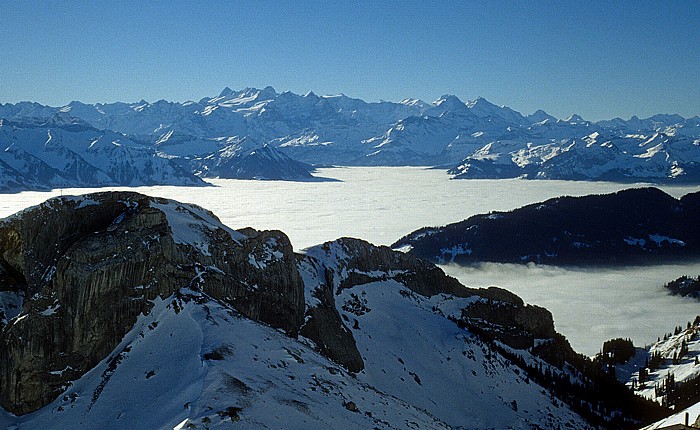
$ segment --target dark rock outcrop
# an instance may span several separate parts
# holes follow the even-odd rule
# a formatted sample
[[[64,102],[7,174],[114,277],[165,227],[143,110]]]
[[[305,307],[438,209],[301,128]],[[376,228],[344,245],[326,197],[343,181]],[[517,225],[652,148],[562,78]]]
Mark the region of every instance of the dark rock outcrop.
[[[665,288],[668,289],[670,294],[675,295],[700,299],[700,276],[698,277],[682,276],[664,285]]]
[[[0,405],[17,415],[31,412],[52,401],[70,381],[78,378],[110,353],[141,314],[149,311],[152,299],[171,295],[180,288],[197,288],[213,297],[230,303],[245,316],[278,327],[295,337],[303,320],[304,308],[302,281],[294,266],[295,257],[287,237],[280,232],[259,232],[253,238],[227,230],[213,215],[200,208],[132,193],[99,193],[79,198],[57,198],[7,219],[0,226],[0,289],[19,293],[27,298],[20,315],[9,321],[0,338]],[[200,235],[201,243],[186,241],[188,234]],[[178,221],[168,220],[169,216],[183,217]],[[183,228],[189,232],[172,231]]]
[[[451,262],[466,264],[488,261],[518,264],[532,262],[545,264],[574,265],[648,263],[671,259],[700,257],[700,229],[696,222],[700,206],[698,193],[686,195],[681,199],[676,199],[655,188],[627,189],[613,194],[578,197],[561,197],[530,205],[512,211],[473,216],[466,220],[443,227],[419,229],[393,244],[393,248],[407,247],[411,254],[441,263]]]
[[[360,372],[364,367],[364,361],[356,345],[355,340],[350,330],[344,323],[336,307],[333,289],[333,272],[329,269],[319,265],[320,262],[308,257],[298,263],[312,266],[312,269],[324,273],[321,279],[325,282],[315,285],[311,293],[318,301],[318,304],[307,309],[307,320],[301,329],[301,335],[314,341],[323,354],[352,372]]]
[[[556,335],[553,318],[549,311],[541,307],[488,299],[489,300],[480,300],[463,309],[461,321],[467,326],[491,339],[496,339],[511,347],[518,349],[526,349],[534,346],[535,339],[551,339]]]
[[[376,281],[395,280],[405,285],[414,292],[428,297],[440,293],[450,294],[460,297],[468,297],[476,294],[477,290],[466,288],[455,279],[445,274],[442,270],[431,263],[415,256],[394,251],[390,248],[385,246],[375,246],[361,239],[349,238],[342,238],[326,243],[308,250],[308,254],[321,260],[331,262],[330,267],[335,268],[333,285],[337,292],[343,289]]]

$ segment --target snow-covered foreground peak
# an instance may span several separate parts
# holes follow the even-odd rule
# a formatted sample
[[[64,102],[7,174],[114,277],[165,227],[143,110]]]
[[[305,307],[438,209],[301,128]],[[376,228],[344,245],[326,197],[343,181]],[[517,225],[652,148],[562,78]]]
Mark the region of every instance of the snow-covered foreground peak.
[[[359,378],[355,378],[305,344],[269,327],[244,318],[229,306],[192,291],[183,291],[165,299],[156,299],[150,314],[141,316],[113,353],[65,391],[64,395],[40,411],[17,418],[5,413],[0,420],[5,426],[21,429],[46,428],[120,429],[129,428],[229,428],[234,421],[237,428],[255,429],[400,428],[448,428],[444,423],[425,412],[388,394],[379,391]]]
[[[588,426],[566,407],[552,405],[550,398],[506,360],[499,358],[489,347],[433,310],[459,307],[453,298],[441,296],[429,302],[414,296],[397,284],[369,284],[364,294],[360,293],[368,308],[364,316],[350,314],[361,322],[356,334],[368,368],[354,376],[315,351],[310,341],[296,341],[279,331],[240,316],[232,307],[187,289],[165,299],[156,299],[149,315],[142,315],[113,352],[63,393],[57,400],[35,413],[19,417],[3,413],[0,423],[20,429],[59,427],[92,429],[155,428],[227,428],[234,420],[239,428],[325,429],[330,428],[518,428],[570,426],[581,429]],[[417,317],[406,321],[406,313]],[[349,294],[339,300],[353,299]]]
[[[306,254],[295,254],[287,237],[280,231],[229,230],[211,213],[199,207],[132,193],[100,193],[86,196],[54,199],[11,217],[0,224],[0,303],[5,311],[0,338],[0,401],[6,410],[0,421],[16,428],[34,428],[46,425],[88,428],[213,428],[235,421],[242,428],[589,428],[588,422],[609,426],[653,421],[629,406],[635,402],[629,393],[574,352],[564,338],[555,331],[551,314],[543,308],[526,305],[515,294],[496,288],[470,290],[429,262],[357,239],[344,238],[308,249]],[[616,395],[601,396],[600,386]]]

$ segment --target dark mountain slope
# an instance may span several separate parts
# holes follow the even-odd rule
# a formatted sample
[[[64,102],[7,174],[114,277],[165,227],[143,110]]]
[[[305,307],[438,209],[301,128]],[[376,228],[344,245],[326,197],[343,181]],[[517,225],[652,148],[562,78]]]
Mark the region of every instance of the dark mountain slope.
[[[508,212],[499,212],[471,217],[464,221],[437,228],[424,228],[409,234],[391,246],[396,249],[401,248],[415,255],[442,263],[451,262],[466,264],[483,261],[510,263],[526,263],[530,262],[565,265],[598,264],[653,263],[663,259],[700,257],[700,238],[697,223],[700,197],[697,193],[688,195],[678,200],[655,188],[641,188],[621,191],[613,194],[555,198]]]

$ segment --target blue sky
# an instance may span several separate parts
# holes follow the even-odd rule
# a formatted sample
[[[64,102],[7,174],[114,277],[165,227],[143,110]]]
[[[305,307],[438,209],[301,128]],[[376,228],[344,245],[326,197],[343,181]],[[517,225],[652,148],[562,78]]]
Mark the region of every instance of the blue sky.
[[[369,101],[394,100],[411,97],[432,101],[445,93],[454,94],[466,101],[480,96],[528,114],[540,108],[560,118],[577,112],[589,120],[636,115],[644,117],[657,113],[678,113],[686,117],[700,115],[700,0],[607,2],[529,1],[390,1],[378,2],[212,1],[0,1],[0,103],[29,100],[57,106],[76,99],[87,103],[168,99],[182,101],[216,95],[226,86],[236,89],[271,85],[279,91],[325,94],[342,93]]]

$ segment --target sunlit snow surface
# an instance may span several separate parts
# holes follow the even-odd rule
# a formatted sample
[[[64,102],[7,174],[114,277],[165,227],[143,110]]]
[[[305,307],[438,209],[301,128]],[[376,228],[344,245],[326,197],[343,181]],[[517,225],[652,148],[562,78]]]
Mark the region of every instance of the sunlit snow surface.
[[[206,188],[161,186],[130,188],[141,193],[197,204],[213,211],[223,223],[234,229],[250,226],[260,229],[278,229],[284,231],[298,250],[343,236],[360,237],[376,244],[391,244],[402,236],[420,227],[441,225],[462,220],[472,215],[498,210],[508,210],[561,195],[603,194],[643,184],[621,184],[597,182],[516,180],[450,180],[445,171],[411,167],[375,167],[319,169],[316,175],[341,180],[337,182],[295,182],[240,180],[211,180],[217,187]],[[668,296],[661,285],[683,274],[697,276],[700,272],[700,263],[694,265],[587,271],[515,266],[486,265],[481,269],[448,268],[449,272],[471,286],[500,285],[517,292],[526,302],[544,306],[552,311],[557,329],[568,337],[577,350],[586,354],[597,353],[604,340],[614,337],[630,337],[638,344],[650,343],[677,325],[693,319],[700,309],[696,302]],[[72,189],[49,192],[30,192],[0,195],[0,216],[6,216],[57,195],[89,193],[97,189]],[[699,190],[689,186],[664,186],[660,188],[676,197]],[[106,188],[112,190],[129,188]]]

